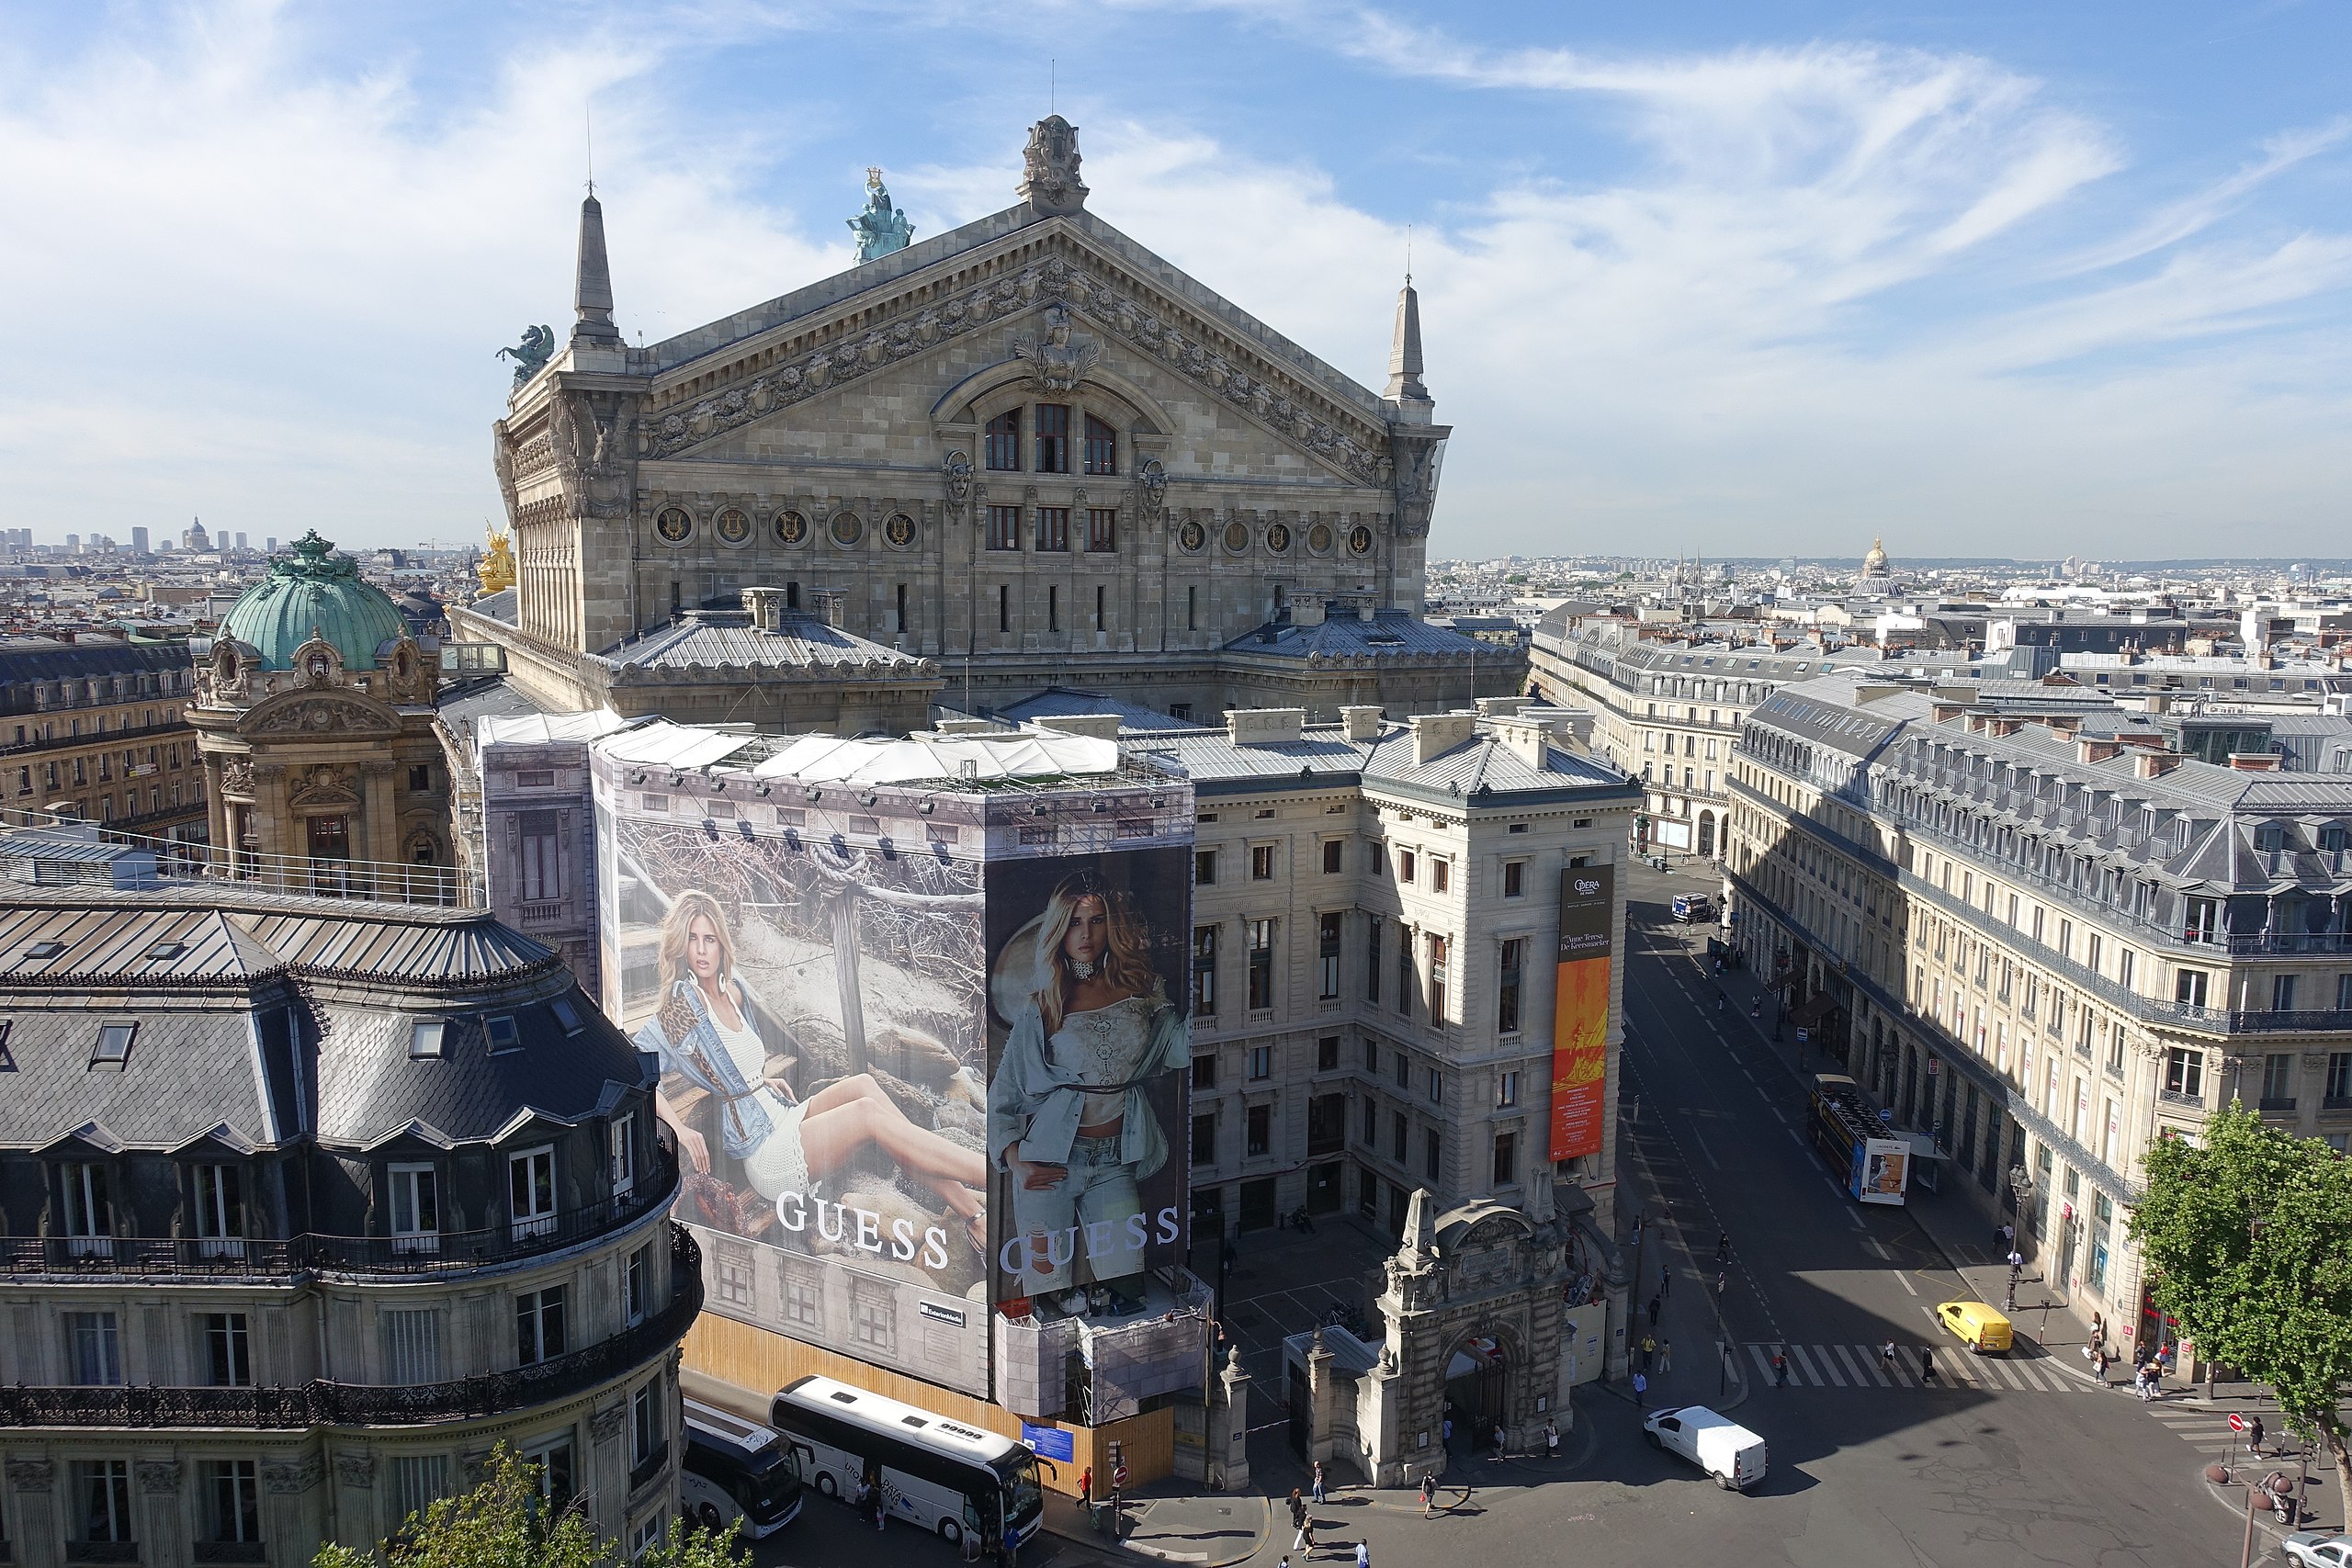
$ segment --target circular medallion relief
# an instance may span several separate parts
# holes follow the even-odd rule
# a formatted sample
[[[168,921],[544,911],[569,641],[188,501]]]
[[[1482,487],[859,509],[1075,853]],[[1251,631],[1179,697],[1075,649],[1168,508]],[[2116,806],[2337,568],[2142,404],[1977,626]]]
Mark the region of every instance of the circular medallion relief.
[[[1179,530],[1178,537],[1181,548],[1189,553],[1197,553],[1204,547],[1205,541],[1205,531],[1198,521],[1186,521]]]
[[[890,547],[897,549],[907,549],[914,541],[917,529],[913,521],[907,513],[899,513],[890,516],[884,525],[884,538]]]
[[[1269,527],[1266,536],[1267,548],[1273,553],[1285,553],[1291,545],[1291,530],[1286,524],[1275,523]]]
[[[1246,551],[1250,539],[1249,529],[1238,521],[1228,524],[1224,532],[1224,543],[1229,552],[1238,555]]]
[[[730,507],[720,511],[713,520],[714,534],[722,543],[731,546],[740,546],[748,541],[752,533],[752,523],[748,514],[740,509]]]
[[[797,546],[805,542],[808,535],[808,521],[799,511],[787,510],[776,513],[773,525],[775,535],[779,542],[788,546]]]
[[[684,508],[672,506],[662,509],[656,517],[654,526],[656,534],[663,542],[673,545],[682,545],[690,538],[693,531],[693,517]]]
[[[1368,525],[1360,525],[1351,529],[1348,536],[1348,543],[1351,553],[1360,557],[1369,555],[1374,547],[1374,535]]]
[[[1311,553],[1320,556],[1329,554],[1333,547],[1334,539],[1333,531],[1328,524],[1317,523],[1310,526],[1306,537],[1307,547]]]
[[[829,524],[829,534],[836,545],[844,547],[854,546],[862,537],[863,525],[854,513],[842,512],[833,515]]]

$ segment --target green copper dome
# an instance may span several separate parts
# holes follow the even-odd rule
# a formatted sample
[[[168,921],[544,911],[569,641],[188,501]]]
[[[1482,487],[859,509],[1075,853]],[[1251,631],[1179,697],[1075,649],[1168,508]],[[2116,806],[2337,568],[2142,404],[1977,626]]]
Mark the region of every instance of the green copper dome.
[[[297,651],[315,635],[322,636],[338,651],[346,669],[374,669],[379,646],[407,635],[406,623],[388,593],[360,578],[356,561],[332,554],[334,546],[312,531],[295,544],[293,557],[272,559],[267,578],[244,592],[222,619],[218,636],[253,646],[266,669],[291,670]]]

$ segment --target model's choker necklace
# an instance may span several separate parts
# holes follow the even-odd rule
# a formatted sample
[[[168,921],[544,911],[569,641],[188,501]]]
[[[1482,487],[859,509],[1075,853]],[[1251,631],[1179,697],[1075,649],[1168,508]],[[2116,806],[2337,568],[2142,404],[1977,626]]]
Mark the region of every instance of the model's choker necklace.
[[[1069,960],[1070,970],[1076,978],[1082,981],[1092,979],[1101,970],[1101,961],[1088,961],[1072,958]]]

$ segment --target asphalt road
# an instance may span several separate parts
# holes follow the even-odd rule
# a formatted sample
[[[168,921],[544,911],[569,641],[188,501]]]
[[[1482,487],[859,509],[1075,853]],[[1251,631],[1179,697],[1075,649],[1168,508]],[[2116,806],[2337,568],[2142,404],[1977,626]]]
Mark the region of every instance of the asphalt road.
[[[1722,1314],[1754,1388],[1736,1417],[1768,1438],[1773,1472],[1756,1495],[1740,1497],[1668,1484],[1686,1498],[1652,1507],[1645,1551],[1704,1553],[1736,1527],[1746,1562],[1826,1564],[1933,1563],[1956,1568],[2109,1564],[2208,1565],[2236,1562],[2241,1529],[2191,1478],[2200,1461],[2168,1413],[2087,1387],[2031,1348],[1981,1366],[1935,1326],[1928,1310],[1964,1291],[1908,1210],[1858,1205],[1833,1183],[1810,1141],[1804,1091],[1783,1055],[1759,1042],[1742,1010],[1718,1011],[1699,932],[1667,919],[1670,896],[1707,883],[1639,869],[1632,876],[1623,1110],[1629,1202],[1671,1223],[1646,1227],[1641,1289],[1654,1291],[1661,1264],[1678,1270],[1668,1302],[1688,1325],[1664,1397],[1703,1403],[1713,1394],[1711,1294],[1718,1235],[1733,1241]],[[1756,1358],[1782,1343],[1794,1347],[1792,1387],[1773,1387]],[[1900,1347],[1898,1381],[1885,1387],[1869,1349],[1891,1338]],[[1945,1387],[1917,1387],[1917,1347],[1932,1345]],[[1925,1201],[1963,1204],[1952,1192]]]

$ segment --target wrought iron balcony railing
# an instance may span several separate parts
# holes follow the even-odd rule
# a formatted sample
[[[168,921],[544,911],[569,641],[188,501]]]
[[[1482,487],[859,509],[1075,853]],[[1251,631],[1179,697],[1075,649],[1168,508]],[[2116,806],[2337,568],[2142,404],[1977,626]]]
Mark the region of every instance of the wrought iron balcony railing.
[[[573,1352],[515,1369],[450,1381],[413,1385],[364,1385],[317,1380],[296,1385],[232,1388],[144,1385],[136,1387],[0,1385],[0,1427],[295,1429],[418,1425],[481,1417],[568,1398],[657,1359],[682,1338],[701,1309],[703,1298],[698,1249],[684,1227],[672,1226],[673,1299],[667,1309],[616,1335]]]

